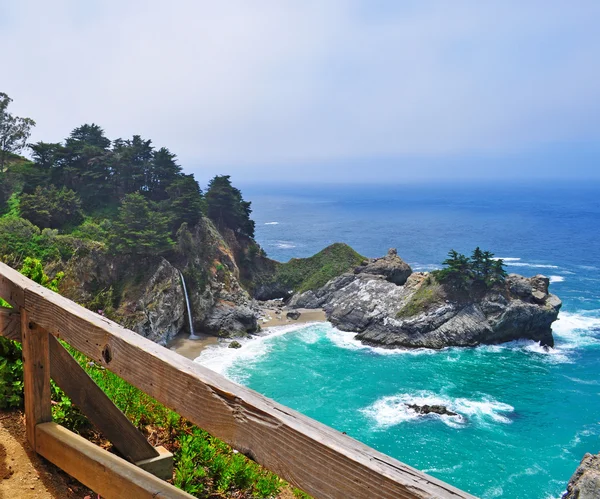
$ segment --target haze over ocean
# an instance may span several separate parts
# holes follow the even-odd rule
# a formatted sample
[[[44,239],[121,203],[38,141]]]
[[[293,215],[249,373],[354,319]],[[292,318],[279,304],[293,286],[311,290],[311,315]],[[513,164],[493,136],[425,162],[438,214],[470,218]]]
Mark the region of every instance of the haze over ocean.
[[[600,204],[598,183],[529,183],[513,184],[415,184],[391,186],[243,186],[244,196],[252,202],[257,229],[257,239],[271,257],[282,261],[311,255],[331,243],[342,240],[367,257],[383,256],[389,247],[397,247],[399,254],[416,270],[430,270],[439,265],[450,248],[469,253],[478,245],[506,259],[507,270],[529,276],[541,273],[551,277],[550,290],[563,300],[563,308],[554,329],[556,347],[547,352],[531,341],[469,349],[451,348],[440,351],[390,351],[366,347],[327,324],[283,327],[265,337],[245,342],[240,350],[217,348],[206,349],[198,361],[239,382],[350,435],[390,455],[483,498],[501,497],[546,499],[559,497],[584,453],[600,451]],[[417,417],[405,410],[404,403],[442,403],[460,415]]]

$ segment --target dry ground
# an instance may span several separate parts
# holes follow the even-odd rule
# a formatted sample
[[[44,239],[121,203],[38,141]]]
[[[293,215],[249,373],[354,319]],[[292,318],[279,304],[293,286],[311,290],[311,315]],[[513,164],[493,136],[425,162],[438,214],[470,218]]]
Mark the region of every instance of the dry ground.
[[[25,434],[24,417],[21,412],[12,412],[0,411],[0,499],[82,499],[87,496],[94,499],[97,497],[60,470],[34,453],[27,442]]]

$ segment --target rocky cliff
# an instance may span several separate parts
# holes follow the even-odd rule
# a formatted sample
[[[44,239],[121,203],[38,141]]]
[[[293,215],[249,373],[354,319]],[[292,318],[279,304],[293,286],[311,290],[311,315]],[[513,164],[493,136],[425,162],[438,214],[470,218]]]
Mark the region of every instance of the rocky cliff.
[[[481,344],[495,344],[523,338],[538,341],[543,345],[553,346],[551,324],[556,320],[561,304],[559,299],[548,292],[549,281],[544,275],[527,278],[511,273],[503,283],[490,288],[475,289],[467,293],[457,293],[448,286],[439,283],[428,273],[413,273],[409,266],[398,257],[395,250],[391,250],[386,257],[365,262],[354,270],[331,280],[321,288],[294,295],[288,305],[297,308],[324,308],[329,321],[342,330],[357,332],[357,338],[366,344],[395,348],[441,348],[449,346],[475,346]]]
[[[82,248],[65,265],[65,277],[61,285],[61,294],[104,314],[154,341],[165,343],[179,332],[187,328],[188,322],[180,273],[182,272],[187,282],[195,330],[220,336],[242,336],[257,330],[257,313],[251,297],[241,284],[240,270],[237,262],[247,254],[253,241],[235,237],[231,231],[221,234],[209,220],[204,218],[196,226],[189,228],[185,226],[179,231],[176,249],[166,257],[124,258],[111,256],[101,244]]]
[[[567,491],[562,497],[562,499],[597,499],[600,495],[600,455],[593,455],[589,453],[585,455],[576,471],[570,480],[567,487]]]

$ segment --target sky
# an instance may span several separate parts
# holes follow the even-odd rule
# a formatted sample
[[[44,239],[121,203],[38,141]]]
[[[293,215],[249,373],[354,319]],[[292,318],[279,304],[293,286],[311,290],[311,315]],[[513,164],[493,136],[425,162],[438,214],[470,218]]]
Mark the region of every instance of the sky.
[[[38,123],[30,140],[61,141],[78,125],[93,122],[102,126],[109,138],[143,136],[177,154],[182,167],[202,181],[224,172],[241,182],[395,182],[439,179],[600,178],[600,1],[426,0],[232,0],[225,2],[201,0],[85,0],[0,0],[0,46],[4,47],[0,69],[0,90],[13,97],[12,113],[33,118]]]

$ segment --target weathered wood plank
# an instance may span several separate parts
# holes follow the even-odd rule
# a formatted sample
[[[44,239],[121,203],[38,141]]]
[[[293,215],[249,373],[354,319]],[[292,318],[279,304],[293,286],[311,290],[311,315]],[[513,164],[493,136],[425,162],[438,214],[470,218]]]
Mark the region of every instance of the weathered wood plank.
[[[23,340],[23,347],[22,351],[23,359],[24,399],[26,422],[26,432],[29,443],[35,448],[35,426],[39,423],[52,421],[50,381],[49,333],[34,325],[29,321],[28,314],[25,309],[21,309],[21,332]]]
[[[192,496],[160,479],[138,467],[110,453],[53,422],[36,425],[36,451],[51,462],[105,498],[110,499],[118,499],[125,498],[138,499],[171,498],[192,499]]]
[[[24,289],[28,286],[31,281],[4,263],[0,262],[0,296],[14,308],[18,310],[20,307],[24,305]]]
[[[353,439],[254,392],[231,382],[219,375],[108,320],[42,287],[33,285],[25,290],[25,306],[31,314],[31,319],[93,359],[193,422],[245,453],[266,467],[317,498],[428,498],[467,498],[472,496],[370,448]]]
[[[125,457],[132,462],[151,459],[159,456],[159,452],[147,441],[145,437],[114,404],[110,399],[94,382],[56,338],[50,337],[51,378],[62,388],[72,401],[120,452]]]
[[[0,336],[17,341],[21,341],[20,313],[12,309],[0,307]]]

